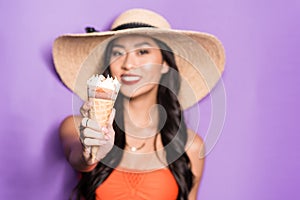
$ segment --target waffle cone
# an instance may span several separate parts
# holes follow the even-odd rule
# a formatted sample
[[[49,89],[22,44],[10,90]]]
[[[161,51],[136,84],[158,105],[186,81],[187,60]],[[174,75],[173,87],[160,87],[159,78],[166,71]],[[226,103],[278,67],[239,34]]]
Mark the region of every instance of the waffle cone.
[[[90,118],[98,122],[98,124],[100,127],[105,126],[107,125],[109,117],[112,111],[114,104],[114,100],[104,99],[94,98],[90,98],[90,101],[92,104],[91,108],[89,112],[90,116]],[[99,148],[100,147],[93,146],[91,149],[92,160],[95,161],[96,155]]]
[[[89,112],[90,116],[90,118],[98,122],[99,126],[106,126],[110,115],[114,105],[114,100],[101,99],[95,98],[90,98],[90,102],[92,103],[92,106]]]

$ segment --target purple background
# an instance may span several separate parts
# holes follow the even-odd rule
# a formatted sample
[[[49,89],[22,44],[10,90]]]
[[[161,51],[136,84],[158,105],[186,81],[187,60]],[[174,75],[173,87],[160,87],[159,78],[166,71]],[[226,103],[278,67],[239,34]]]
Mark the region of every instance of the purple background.
[[[1,140],[0,151],[0,199],[43,199],[47,200],[67,198],[76,181],[76,175],[64,158],[58,135],[58,127],[61,120],[72,112],[72,95],[59,81],[53,68],[51,53],[53,40],[59,35],[69,32],[82,32],[85,26],[92,25],[101,30],[105,30],[116,16],[127,8],[140,7],[152,9],[162,14],[170,21],[174,28],[195,30],[213,33],[221,39],[226,49],[227,58],[226,69],[223,79],[226,92],[226,118],[222,133],[215,147],[208,155],[203,179],[200,189],[198,199],[215,200],[243,200],[261,199],[265,200],[300,199],[299,187],[300,183],[300,155],[299,150],[300,130],[299,126],[300,76],[300,5],[299,0],[249,0],[245,1],[227,0],[187,0],[183,1],[165,0],[138,1],[122,0],[103,1],[89,0],[53,0],[49,1],[27,0],[15,0],[7,1],[1,0],[0,5],[1,34],[0,39],[1,100],[0,125]],[[209,121],[210,110],[205,108],[209,103],[209,97],[198,104],[202,110],[201,119],[204,123]],[[187,111],[188,123],[191,124],[192,111]],[[201,124],[198,130],[201,134]]]

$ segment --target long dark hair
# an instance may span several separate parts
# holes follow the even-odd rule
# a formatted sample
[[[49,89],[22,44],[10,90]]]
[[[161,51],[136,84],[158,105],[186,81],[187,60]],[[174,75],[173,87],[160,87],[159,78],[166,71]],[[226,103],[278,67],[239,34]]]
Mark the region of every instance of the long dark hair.
[[[161,140],[166,152],[166,159],[169,164],[168,167],[175,178],[179,189],[177,200],[186,200],[193,185],[194,176],[191,170],[191,165],[189,157],[185,152],[185,147],[187,140],[187,129],[181,107],[177,97],[180,86],[180,78],[175,60],[174,55],[170,48],[164,43],[154,38],[154,40],[160,48],[164,60],[172,70],[170,70],[165,74],[163,74],[158,88],[157,103],[164,107],[166,112],[167,118],[164,124],[158,124],[161,129]],[[122,158],[123,153],[122,153],[126,143],[124,128],[124,120],[123,95],[119,94],[115,104],[117,112],[113,125],[115,132],[115,138],[114,147],[101,162],[100,161],[94,170],[90,172],[83,172],[80,181],[74,190],[78,200],[82,197],[87,200],[94,200],[97,187],[102,184],[111,173],[118,165]],[[112,42],[110,42],[107,47],[104,56],[105,66],[109,66],[109,59],[112,48]],[[109,67],[107,67],[104,72],[105,75],[110,74]],[[164,115],[161,112],[159,116]]]

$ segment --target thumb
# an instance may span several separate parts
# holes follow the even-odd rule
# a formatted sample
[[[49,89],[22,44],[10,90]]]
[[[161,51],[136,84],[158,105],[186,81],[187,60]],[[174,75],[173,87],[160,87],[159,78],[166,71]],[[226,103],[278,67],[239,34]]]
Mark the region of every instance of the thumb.
[[[111,125],[113,124],[114,119],[116,111],[115,108],[113,108],[111,113],[109,117],[108,123]]]

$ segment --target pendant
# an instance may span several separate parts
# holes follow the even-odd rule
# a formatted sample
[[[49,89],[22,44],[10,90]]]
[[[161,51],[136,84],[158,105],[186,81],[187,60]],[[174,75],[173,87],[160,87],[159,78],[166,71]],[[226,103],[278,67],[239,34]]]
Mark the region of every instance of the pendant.
[[[134,152],[138,149],[136,147],[130,147],[130,151]]]
[[[141,149],[145,146],[145,141],[140,147],[130,146],[130,145],[126,143],[126,144],[129,148],[131,152],[135,152]]]

